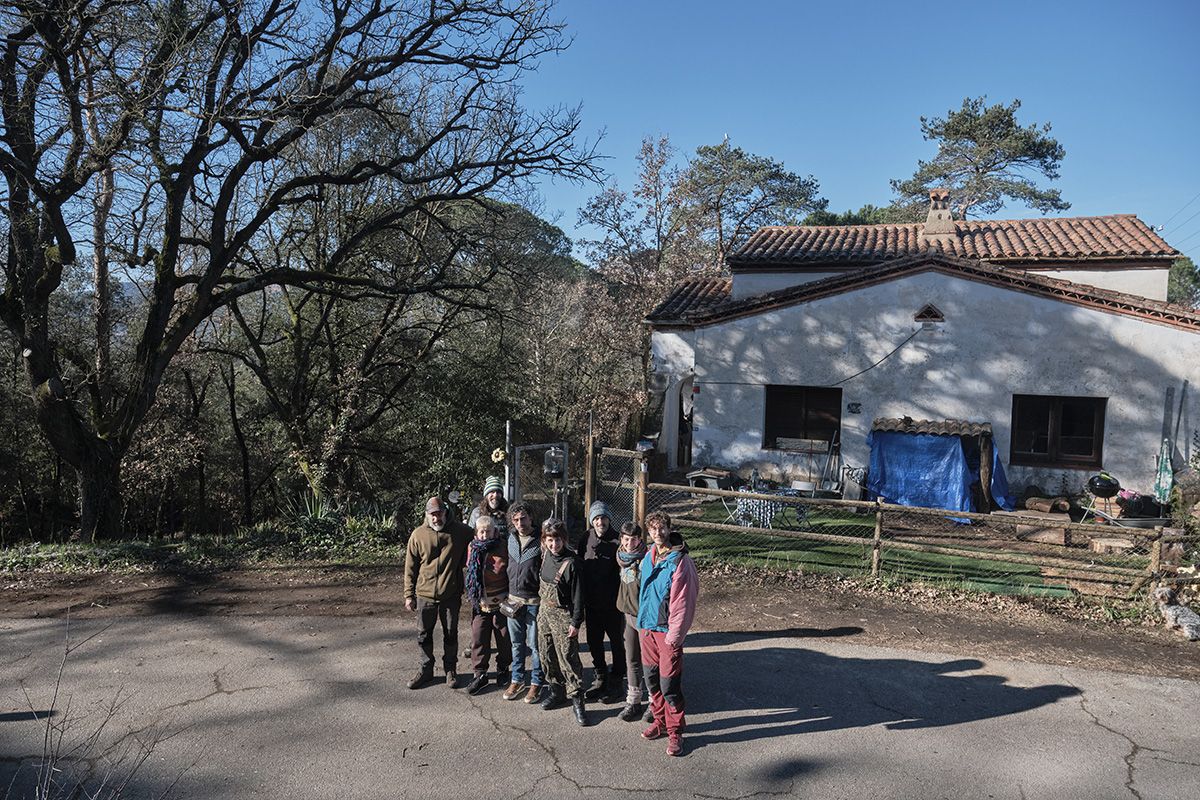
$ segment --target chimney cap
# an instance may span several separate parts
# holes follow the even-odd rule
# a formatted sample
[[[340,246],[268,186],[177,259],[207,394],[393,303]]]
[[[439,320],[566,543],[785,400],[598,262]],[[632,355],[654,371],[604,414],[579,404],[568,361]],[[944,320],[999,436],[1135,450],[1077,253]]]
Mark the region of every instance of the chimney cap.
[[[949,207],[949,201],[950,191],[945,188],[939,187],[929,189],[930,201],[930,206],[925,224],[921,234],[921,239],[925,242],[948,246],[957,239],[957,231]]]

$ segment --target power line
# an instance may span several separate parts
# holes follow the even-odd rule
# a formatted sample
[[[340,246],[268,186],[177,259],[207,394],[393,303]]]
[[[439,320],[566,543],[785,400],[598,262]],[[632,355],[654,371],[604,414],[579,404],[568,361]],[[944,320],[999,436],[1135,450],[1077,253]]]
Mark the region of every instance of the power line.
[[[1198,199],[1200,199],[1200,193],[1198,193],[1186,203],[1169,218],[1166,222],[1162,223],[1163,228],[1170,224],[1171,221],[1190,206],[1194,202]]]
[[[1200,215],[1200,209],[1185,220],[1176,227],[1184,228],[1187,224]]]
[[[1175,249],[1179,250],[1181,246],[1186,242],[1194,238],[1198,235],[1200,235],[1200,229],[1198,229],[1182,239],[1177,241],[1173,245]]]
[[[850,376],[838,381],[831,385],[834,387],[839,386],[860,375],[878,366],[897,352],[906,344],[925,328],[919,327],[909,336],[898,345],[890,352],[874,363]]]
[[[829,388],[840,386],[853,379],[877,367],[900,350],[905,345],[923,331],[923,326],[915,330],[886,355],[867,367],[849,376],[830,384]],[[765,386],[762,382],[729,381],[702,381],[698,380],[694,382],[697,386],[705,385]]]

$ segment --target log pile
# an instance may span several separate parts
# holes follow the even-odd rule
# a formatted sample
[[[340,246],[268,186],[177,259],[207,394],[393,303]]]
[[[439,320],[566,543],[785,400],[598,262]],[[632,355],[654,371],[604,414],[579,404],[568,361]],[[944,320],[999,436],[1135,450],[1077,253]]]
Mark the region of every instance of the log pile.
[[[1063,513],[1068,512],[1070,508],[1070,501],[1064,497],[1049,498],[1032,496],[1025,499],[1025,508],[1034,511],[1045,513],[1052,513],[1056,512]]]

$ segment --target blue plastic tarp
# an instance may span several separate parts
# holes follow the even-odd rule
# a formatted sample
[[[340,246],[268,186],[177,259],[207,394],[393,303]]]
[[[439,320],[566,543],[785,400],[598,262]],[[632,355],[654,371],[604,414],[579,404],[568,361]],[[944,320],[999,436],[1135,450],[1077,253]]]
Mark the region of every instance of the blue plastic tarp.
[[[1015,511],[1016,498],[1011,494],[1004,469],[997,449],[994,445],[992,448],[993,462],[990,485],[990,493],[995,503],[1006,511]]]
[[[881,498],[886,502],[907,506],[969,511],[975,511],[970,490],[971,485],[980,480],[978,463],[969,464],[961,439],[957,436],[876,431],[869,434],[870,458],[867,487],[872,498]],[[1012,511],[1015,505],[997,449],[993,446],[990,494],[1002,509]],[[975,462],[979,461],[976,448]]]
[[[971,480],[961,441],[957,436],[886,431],[872,431],[867,438],[870,451],[867,488],[873,498],[879,498],[889,503],[908,506],[966,511],[973,510],[969,488]]]

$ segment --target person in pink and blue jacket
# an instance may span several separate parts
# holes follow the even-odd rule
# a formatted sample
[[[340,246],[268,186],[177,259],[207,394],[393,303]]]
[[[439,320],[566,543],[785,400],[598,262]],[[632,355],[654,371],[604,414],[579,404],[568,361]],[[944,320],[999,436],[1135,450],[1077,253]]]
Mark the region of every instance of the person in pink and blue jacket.
[[[639,638],[653,721],[641,734],[643,738],[651,740],[668,737],[667,754],[673,756],[682,755],[682,735],[685,725],[685,703],[682,685],[684,639],[693,621],[698,593],[697,571],[681,535],[671,529],[671,518],[664,512],[654,512],[646,517],[645,523],[652,543],[642,563],[638,616]]]

